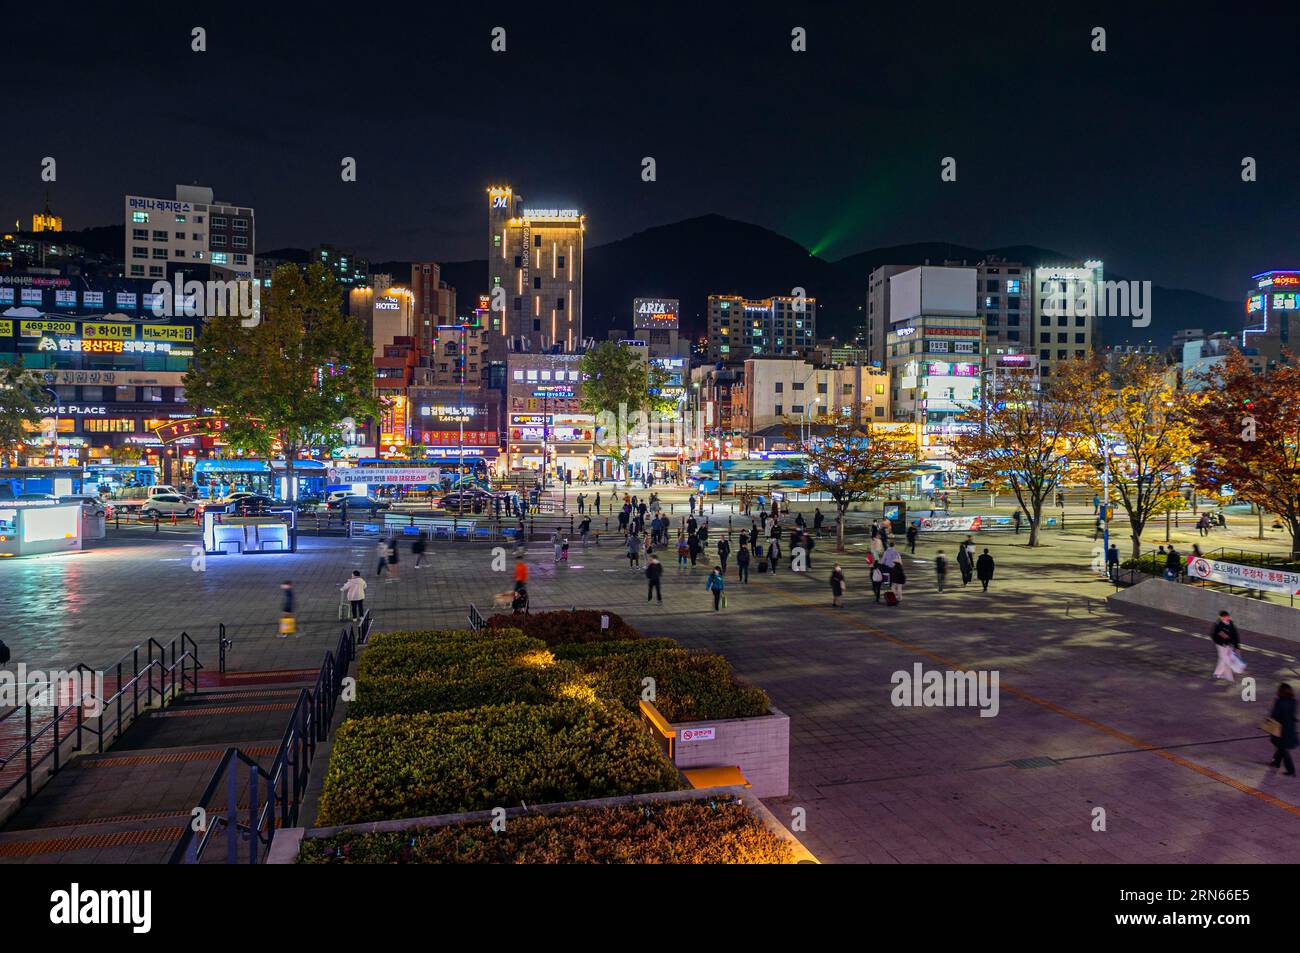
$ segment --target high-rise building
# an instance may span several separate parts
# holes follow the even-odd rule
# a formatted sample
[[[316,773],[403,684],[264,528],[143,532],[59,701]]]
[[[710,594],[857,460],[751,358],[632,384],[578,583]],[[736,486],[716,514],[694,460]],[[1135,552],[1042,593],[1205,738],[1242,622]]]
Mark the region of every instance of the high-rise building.
[[[803,356],[814,350],[816,345],[816,298],[779,295],[754,301],[737,295],[710,295],[708,301],[708,359],[713,362],[739,363],[754,357],[783,356]]]
[[[411,290],[414,296],[414,318],[417,334],[423,351],[428,354],[433,352],[433,341],[437,336],[438,327],[455,325],[457,308],[456,289],[449,286],[441,279],[441,266],[436,262],[414,262],[411,267]]]
[[[215,280],[253,279],[255,263],[255,218],[253,209],[228,202],[214,200],[211,187],[177,185],[175,200],[125,195],[125,233],[124,264],[126,277],[162,279],[177,271],[196,266],[210,266],[210,273]]]
[[[48,231],[53,232],[61,232],[63,228],[63,221],[61,217],[54,214],[50,206],[48,190],[45,203],[42,212],[37,213],[32,216],[32,233]]]
[[[882,265],[870,273],[865,315],[864,336],[868,362],[884,367],[888,358],[887,340],[890,324],[890,308],[889,304],[890,278],[910,269],[912,265]]]
[[[959,419],[978,398],[984,368],[982,363],[984,327],[976,303],[977,269],[969,267],[920,266],[891,277],[887,370],[890,374],[892,418],[920,425],[922,451],[927,458],[946,462],[946,470],[953,467],[948,450],[953,435],[968,426]]]
[[[504,351],[545,352],[574,352],[583,340],[582,312],[583,266],[585,219],[578,209],[527,207],[522,196],[507,185],[488,188],[488,293],[505,308],[503,313],[493,310],[491,336],[501,335]]]
[[[330,271],[341,286],[348,288],[367,284],[369,280],[369,263],[366,259],[358,257],[328,244],[315,247],[310,253],[308,261],[321,263]]]
[[[1099,301],[1104,301],[1103,264],[1100,260],[1089,260],[1080,265],[1061,265],[1041,266],[1034,269],[1033,278],[1034,345],[1037,350],[1039,375],[1044,378],[1050,377],[1053,367],[1062,361],[1084,358],[1097,346],[1099,330]]]
[[[1257,348],[1267,367],[1271,367],[1294,355],[1300,347],[1300,270],[1261,272],[1252,278],[1252,288],[1245,301],[1246,319],[1242,335],[1242,347]]]

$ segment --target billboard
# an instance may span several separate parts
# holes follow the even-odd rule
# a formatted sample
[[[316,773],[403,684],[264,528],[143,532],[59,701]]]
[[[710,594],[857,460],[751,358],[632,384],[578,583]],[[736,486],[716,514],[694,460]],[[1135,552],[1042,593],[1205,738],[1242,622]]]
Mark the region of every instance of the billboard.
[[[674,329],[679,328],[679,299],[655,298],[635,298],[633,309],[633,329],[655,328]]]

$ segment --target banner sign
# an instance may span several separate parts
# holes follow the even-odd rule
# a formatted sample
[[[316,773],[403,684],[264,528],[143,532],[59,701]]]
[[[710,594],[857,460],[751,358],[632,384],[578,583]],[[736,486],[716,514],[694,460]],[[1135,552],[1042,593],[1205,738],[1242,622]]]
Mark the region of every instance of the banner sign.
[[[203,435],[214,435],[219,434],[228,428],[229,424],[226,420],[216,417],[189,418],[168,423],[154,428],[154,432],[163,443],[168,443],[184,438]]]
[[[333,482],[341,484],[415,485],[439,483],[440,479],[440,470],[436,468],[391,468],[359,467],[357,468],[338,468],[333,471]]]
[[[1219,561],[1190,555],[1187,559],[1187,572],[1189,577],[1251,589],[1300,594],[1300,573],[1291,572]]]
[[[952,517],[922,517],[917,521],[919,529],[937,532],[975,532],[981,529],[982,517],[978,516],[954,516]]]

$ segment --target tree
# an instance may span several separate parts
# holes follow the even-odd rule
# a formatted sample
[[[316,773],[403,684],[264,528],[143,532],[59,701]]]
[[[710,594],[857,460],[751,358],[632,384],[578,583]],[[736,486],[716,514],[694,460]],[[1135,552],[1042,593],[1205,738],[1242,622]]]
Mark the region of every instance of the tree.
[[[48,399],[40,377],[36,371],[24,368],[20,357],[15,363],[0,364],[0,461],[11,460],[16,464],[19,456],[19,449],[26,439],[30,429],[38,425],[42,416],[37,408]]]
[[[1074,428],[1078,438],[1072,452],[1076,459],[1090,467],[1095,481],[1109,470],[1109,486],[1129,517],[1133,558],[1141,556],[1141,536],[1149,519],[1167,505],[1170,497],[1180,494],[1184,468],[1193,456],[1192,429],[1186,406],[1193,398],[1178,391],[1166,375],[1164,365],[1150,356],[1133,354],[1124,356],[1112,371],[1098,357],[1064,362],[1056,367],[1057,397],[1074,409]]]
[[[845,515],[851,504],[871,497],[884,487],[905,480],[916,465],[916,448],[913,439],[899,436],[896,431],[873,426],[870,420],[855,424],[848,415],[833,414],[820,417],[801,443],[802,452],[806,455],[806,484],[811,491],[827,493],[836,506],[837,530],[837,551],[844,552]]]
[[[1265,376],[1256,375],[1240,352],[1232,352],[1216,369],[1215,379],[1199,394],[1201,399],[1193,421],[1199,446],[1192,466],[1197,487],[1215,494],[1249,502],[1260,509],[1262,536],[1262,510],[1276,514],[1290,530],[1292,555],[1300,557],[1300,366],[1290,362],[1278,364]]]
[[[237,315],[211,317],[202,328],[192,368],[183,381],[191,402],[221,415],[230,423],[224,434],[233,446],[271,457],[277,446],[283,452],[290,503],[297,500],[297,480],[293,464],[302,452],[317,449],[327,451],[341,444],[343,419],[376,414],[372,352],[362,322],[341,313],[341,293],[329,271],[315,262],[303,273],[294,265],[283,265],[274,272],[269,295],[263,298],[259,321],[250,325]]]
[[[1049,501],[1060,483],[1079,469],[1068,453],[1074,441],[1074,411],[1068,402],[1059,399],[1051,386],[1037,383],[1031,373],[1014,371],[998,379],[997,392],[983,388],[979,402],[963,416],[963,421],[978,425],[978,429],[959,434],[953,442],[953,453],[974,480],[1010,488],[1021,507],[1031,518],[1028,546],[1038,546],[1044,502]]]
[[[627,462],[631,447],[630,434],[648,424],[648,414],[665,413],[676,407],[672,400],[663,396],[663,390],[668,381],[668,374],[662,367],[641,359],[636,351],[612,341],[603,341],[587,351],[581,359],[582,391],[580,404],[584,412],[597,416],[597,442],[607,454],[620,463],[626,478],[630,478]],[[639,423],[629,423],[629,418],[639,418]],[[608,440],[612,429],[613,440]]]

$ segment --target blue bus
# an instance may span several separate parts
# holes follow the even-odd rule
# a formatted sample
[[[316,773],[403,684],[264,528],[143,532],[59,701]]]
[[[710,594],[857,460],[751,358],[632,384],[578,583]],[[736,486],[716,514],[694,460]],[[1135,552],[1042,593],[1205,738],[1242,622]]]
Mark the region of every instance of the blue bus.
[[[251,492],[278,499],[288,499],[288,490],[285,461],[281,460],[269,461],[257,459],[219,459],[196,461],[193,477],[199,498],[219,499],[233,492]],[[313,460],[299,460],[294,462],[294,471],[298,486],[297,501],[319,500],[324,498],[327,477],[325,463]]]
[[[112,495],[127,487],[142,486],[152,486],[158,482],[158,468],[147,465],[90,464],[85,469],[85,482],[88,487],[97,488],[102,492],[106,489]]]
[[[692,482],[698,485],[702,492],[714,493],[744,484],[766,483],[776,487],[800,489],[806,485],[805,475],[806,457],[802,454],[770,455],[762,459],[724,460],[704,460],[691,466],[688,471]]]

